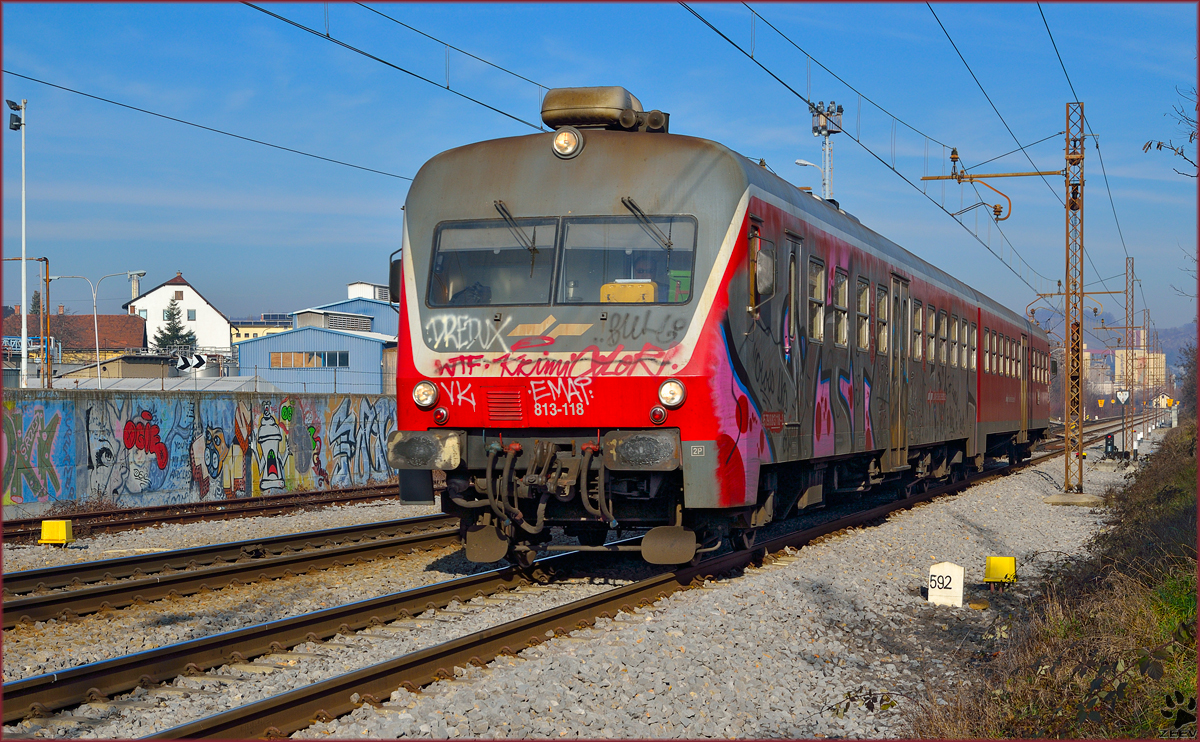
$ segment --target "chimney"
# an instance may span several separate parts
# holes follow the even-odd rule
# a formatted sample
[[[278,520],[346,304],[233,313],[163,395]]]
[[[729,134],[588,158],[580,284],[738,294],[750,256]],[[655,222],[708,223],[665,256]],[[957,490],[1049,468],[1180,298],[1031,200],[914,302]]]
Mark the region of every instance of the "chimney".
[[[131,300],[137,298],[140,294],[140,277],[135,275],[131,277],[131,287],[132,293]]]
[[[21,304],[16,304],[15,307],[15,314],[19,316],[22,314],[22,308]]]
[[[58,305],[58,315],[64,315],[65,313],[65,307],[63,304],[59,304],[61,305]]]

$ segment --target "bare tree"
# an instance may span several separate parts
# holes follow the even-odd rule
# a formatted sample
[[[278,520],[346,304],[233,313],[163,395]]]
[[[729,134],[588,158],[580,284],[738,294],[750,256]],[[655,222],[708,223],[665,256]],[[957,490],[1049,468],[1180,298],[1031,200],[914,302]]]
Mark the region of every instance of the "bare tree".
[[[1194,149],[1197,139],[1197,88],[1193,86],[1186,90],[1176,88],[1183,101],[1175,105],[1171,113],[1163,115],[1169,116],[1183,127],[1181,133],[1187,135],[1187,142],[1176,145],[1173,139],[1165,142],[1152,140],[1147,142],[1142,149],[1147,153],[1152,147],[1157,150],[1167,149],[1190,164],[1191,168],[1190,172],[1179,171],[1176,167],[1175,172],[1186,177],[1197,178],[1197,172],[1196,155]],[[1189,146],[1192,150],[1189,156]]]

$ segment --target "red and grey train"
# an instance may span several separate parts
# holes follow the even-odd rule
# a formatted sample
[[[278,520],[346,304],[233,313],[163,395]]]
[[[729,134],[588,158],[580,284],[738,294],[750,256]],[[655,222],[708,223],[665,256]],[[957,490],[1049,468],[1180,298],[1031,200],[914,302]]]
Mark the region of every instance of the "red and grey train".
[[[557,525],[583,547],[600,551],[612,529],[647,529],[638,548],[651,563],[683,563],[729,539],[740,548],[752,547],[755,530],[794,511],[886,483],[910,491],[982,467],[988,457],[1025,458],[1048,424],[1049,345],[1046,334],[1034,324],[864,226],[857,218],[714,141],[668,133],[669,115],[644,109],[623,87],[552,89],[544,99],[542,117],[552,132],[475,143],[439,154],[420,169],[406,198],[403,245],[392,265],[392,290],[401,314],[397,358],[398,429],[389,439],[388,456],[407,492],[432,493],[432,471],[446,471],[442,509],[459,516],[468,559],[529,561]]]

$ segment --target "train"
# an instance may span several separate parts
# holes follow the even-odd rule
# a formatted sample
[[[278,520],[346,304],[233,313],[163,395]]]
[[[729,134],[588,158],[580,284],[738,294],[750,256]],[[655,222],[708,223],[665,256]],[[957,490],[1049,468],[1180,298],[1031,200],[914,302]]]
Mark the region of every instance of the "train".
[[[542,120],[551,131],[468,144],[436,155],[418,170],[404,204],[403,239],[390,264],[390,288],[400,316],[396,370],[397,428],[387,439],[388,462],[399,471],[402,491],[432,499],[433,471],[445,472],[441,509],[457,516],[468,560],[530,564],[540,550],[638,551],[651,564],[688,564],[727,543],[749,550],[759,528],[799,511],[886,485],[905,496],[984,468],[988,459],[1024,460],[1047,427],[1052,363],[1048,335],[1037,325],[867,227],[835,201],[794,186],[764,166],[712,140],[670,133],[670,114],[648,110],[623,87],[551,88],[543,99]],[[612,543],[613,531],[642,533],[638,543]],[[548,544],[556,527],[579,545]]]

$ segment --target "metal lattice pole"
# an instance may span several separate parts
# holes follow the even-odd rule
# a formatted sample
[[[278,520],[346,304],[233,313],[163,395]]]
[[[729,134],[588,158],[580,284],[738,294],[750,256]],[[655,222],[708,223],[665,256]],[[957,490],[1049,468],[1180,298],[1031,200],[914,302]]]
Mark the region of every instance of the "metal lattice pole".
[[[1134,315],[1135,289],[1134,257],[1127,257],[1126,265],[1125,328],[1124,381],[1125,392],[1132,396],[1134,362],[1133,358],[1134,336]],[[1126,415],[1129,399],[1123,409],[1123,447],[1126,451],[1130,450],[1129,436],[1132,428],[1132,414]]]
[[[1066,280],[1065,284],[1066,330],[1066,365],[1064,418],[1065,492],[1082,492],[1083,479],[1082,340],[1082,308],[1084,291],[1083,270],[1083,188],[1084,132],[1083,103],[1067,103],[1066,116],[1067,121],[1065,146],[1066,218]]]

